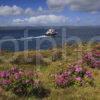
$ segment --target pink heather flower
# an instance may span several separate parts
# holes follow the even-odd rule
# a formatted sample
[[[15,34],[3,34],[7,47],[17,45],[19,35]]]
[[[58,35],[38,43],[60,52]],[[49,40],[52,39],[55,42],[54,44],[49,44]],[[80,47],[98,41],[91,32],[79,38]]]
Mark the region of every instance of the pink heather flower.
[[[82,70],[83,69],[79,66],[76,67],[75,65],[76,69],[74,70],[77,72],[81,72]]]
[[[2,83],[4,85],[9,85],[11,83],[10,80],[3,80]]]
[[[100,58],[100,46],[95,48],[92,50],[92,52],[94,57]]]
[[[82,80],[81,77],[74,78],[78,81],[81,81]]]
[[[93,58],[93,56],[91,52],[88,53],[84,55],[84,60],[88,62],[90,62]]]
[[[92,63],[92,66],[95,68],[100,68],[100,61],[94,61],[96,62]]]
[[[62,77],[66,78],[67,76],[68,78],[68,74],[71,74],[66,72],[66,70],[63,74],[62,72]]]
[[[92,73],[89,71],[87,71],[86,74],[87,77],[92,78]]]
[[[0,72],[0,77],[3,78],[8,78],[9,77],[9,73],[7,71],[4,71]]]
[[[21,75],[19,73],[15,73],[14,77],[15,75],[15,79],[20,79]]]
[[[12,68],[11,69],[11,73],[14,74],[19,72],[18,68],[14,67]]]
[[[94,56],[99,57],[100,57],[100,52],[96,52],[95,51]]]
[[[60,85],[64,86],[66,83],[66,79],[61,75],[57,75],[56,78],[56,82],[59,86]]]

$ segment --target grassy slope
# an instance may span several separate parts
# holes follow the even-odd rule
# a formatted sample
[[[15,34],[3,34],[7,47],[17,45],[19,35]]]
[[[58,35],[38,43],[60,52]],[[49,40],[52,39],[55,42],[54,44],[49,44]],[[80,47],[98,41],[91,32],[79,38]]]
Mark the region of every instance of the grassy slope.
[[[63,70],[67,68],[70,64],[72,64],[78,60],[80,60],[81,56],[82,56],[82,52],[88,51],[91,49],[87,49],[85,44],[85,46],[82,46],[82,51],[81,48],[77,49],[77,47],[75,46],[70,47],[68,46],[64,46],[66,47],[62,49],[64,50],[63,53],[65,50],[67,51],[66,56],[67,54],[67,59],[63,60],[65,59],[54,61],[50,60],[52,59],[52,55],[54,55],[55,49],[52,50],[42,51],[40,53],[43,54],[44,58],[45,61],[49,63],[46,65],[39,65],[35,66],[34,64],[16,64],[12,64],[8,62],[1,62],[0,65],[0,70],[8,69],[9,68],[13,66],[17,66],[22,68],[25,69],[30,70],[34,70],[34,69],[38,71],[40,78],[41,82],[42,80],[45,87],[50,89],[51,91],[50,95],[47,97],[43,98],[43,100],[75,100],[100,100],[100,70],[94,69],[89,68],[92,71],[94,75],[96,86],[94,87],[84,87],[78,88],[80,87],[71,88],[59,89],[54,87],[52,80],[50,75],[61,70]],[[0,100],[31,100],[35,100],[39,98],[33,97],[28,97],[30,98],[22,97],[18,97],[13,94],[10,92],[5,92],[4,90],[0,89]],[[0,56],[2,56],[8,59],[10,57],[11,59],[12,53],[6,53],[2,54],[1,52]],[[34,51],[29,51],[29,55],[33,55],[37,52]],[[17,52],[16,54],[20,55],[24,54],[22,52]],[[57,51],[57,52],[62,51],[60,48]],[[86,65],[87,69],[88,67]],[[76,56],[79,55],[78,57]],[[63,58],[65,57],[64,55]],[[39,54],[39,50],[38,52]]]

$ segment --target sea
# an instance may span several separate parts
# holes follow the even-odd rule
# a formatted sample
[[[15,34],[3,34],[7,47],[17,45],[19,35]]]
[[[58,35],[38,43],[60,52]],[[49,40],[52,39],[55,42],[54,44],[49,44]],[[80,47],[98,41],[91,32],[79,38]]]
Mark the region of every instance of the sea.
[[[11,51],[16,51],[33,50],[44,50],[53,49],[51,48],[59,47],[66,43],[88,42],[94,41],[95,42],[100,42],[100,27],[95,27],[97,26],[93,27],[94,26],[90,27],[89,26],[81,27],[83,26],[79,27],[80,26],[76,27],[70,26],[65,27],[67,26],[64,26],[60,27],[0,27],[0,50]],[[55,36],[46,36],[45,34],[50,28],[54,28],[59,33]]]

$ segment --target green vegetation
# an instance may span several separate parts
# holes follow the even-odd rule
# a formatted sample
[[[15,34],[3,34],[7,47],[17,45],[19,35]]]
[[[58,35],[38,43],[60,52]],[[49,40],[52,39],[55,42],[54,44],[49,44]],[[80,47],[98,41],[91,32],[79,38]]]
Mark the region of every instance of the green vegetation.
[[[67,87],[63,88],[57,87],[54,85],[53,75],[60,72],[65,70],[71,65],[78,63],[81,63],[79,62],[82,58],[84,53],[89,52],[97,45],[99,45],[100,47],[100,44],[93,44],[91,48],[88,48],[87,44],[85,44],[78,46],[76,45],[64,46],[63,49],[59,48],[55,48],[50,50],[34,51],[28,51],[28,54],[27,51],[21,52],[16,52],[15,54],[11,52],[1,52],[0,55],[0,71],[6,70],[15,66],[22,69],[29,71],[29,70],[34,71],[34,70],[38,73],[39,77],[39,79],[43,84],[43,85],[45,88],[50,90],[50,94],[49,95],[42,98],[41,96],[41,98],[34,96],[25,97],[16,95],[11,92],[3,90],[0,86],[0,100],[40,100],[38,99],[47,100],[85,100],[100,100],[100,70],[98,69],[91,68],[90,66],[86,64],[82,65],[83,67],[88,69],[89,70],[93,73],[94,81],[95,86],[90,86],[72,87]],[[16,58],[15,56],[16,54]]]

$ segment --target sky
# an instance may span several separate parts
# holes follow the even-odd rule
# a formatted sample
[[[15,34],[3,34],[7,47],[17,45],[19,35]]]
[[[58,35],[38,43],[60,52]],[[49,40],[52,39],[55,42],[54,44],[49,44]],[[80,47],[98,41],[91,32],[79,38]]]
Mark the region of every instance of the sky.
[[[100,26],[100,0],[0,0],[0,26],[52,26],[50,25],[57,26],[67,26],[65,25],[74,26]]]

